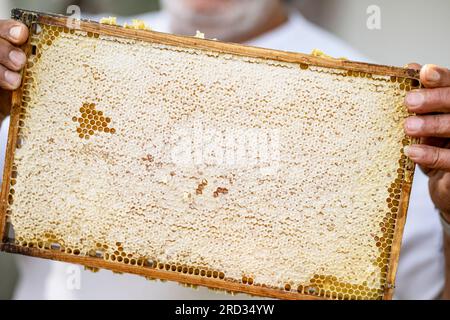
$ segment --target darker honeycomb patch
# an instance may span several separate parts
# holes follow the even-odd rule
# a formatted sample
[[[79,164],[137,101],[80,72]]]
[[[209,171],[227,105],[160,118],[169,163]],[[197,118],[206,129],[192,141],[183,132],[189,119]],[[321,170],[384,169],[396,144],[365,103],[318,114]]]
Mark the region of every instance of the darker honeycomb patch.
[[[116,129],[108,127],[111,123],[111,118],[105,116],[103,112],[96,110],[96,105],[92,103],[84,103],[80,110],[81,117],[76,116],[72,117],[72,121],[78,123],[78,127],[76,129],[78,136],[82,139],[88,139],[98,133],[116,134]]]
[[[196,190],[196,194],[199,195],[203,194],[203,192],[205,188],[208,184],[208,181],[205,179],[203,179],[201,183],[198,186]]]
[[[227,188],[219,187],[218,187],[214,193],[213,192],[213,196],[216,198],[220,196],[218,195],[224,195],[228,194],[229,190]]]
[[[302,63],[301,62],[300,67],[302,70],[306,70],[310,68],[309,67],[307,64]]]

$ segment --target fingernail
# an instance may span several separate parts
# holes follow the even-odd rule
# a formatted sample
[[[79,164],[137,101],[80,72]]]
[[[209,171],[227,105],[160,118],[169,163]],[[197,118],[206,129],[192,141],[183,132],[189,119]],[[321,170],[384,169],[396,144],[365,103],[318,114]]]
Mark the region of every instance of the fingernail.
[[[5,79],[12,87],[17,88],[20,84],[21,81],[21,77],[18,73],[7,70],[6,70],[4,75],[5,77]]]
[[[409,106],[415,107],[419,106],[423,104],[425,100],[425,96],[422,93],[418,92],[411,92],[407,94],[406,99],[406,104]]]
[[[10,60],[16,65],[16,66],[21,67],[25,64],[26,60],[26,57],[24,53],[16,50],[12,50],[9,55]]]
[[[20,26],[15,26],[10,29],[10,36],[15,39],[17,40],[21,38],[20,37],[22,32],[22,27]]]
[[[416,117],[411,117],[406,120],[406,127],[407,131],[411,133],[415,133],[421,131],[422,129],[424,124],[424,120],[420,118]]]
[[[413,160],[415,160],[422,159],[425,153],[425,152],[421,147],[413,146],[406,146],[404,149],[404,151],[405,155]]]
[[[426,76],[427,80],[431,81],[432,82],[437,82],[439,81],[441,77],[439,72],[438,72],[434,69],[430,67],[427,67],[426,72]]]

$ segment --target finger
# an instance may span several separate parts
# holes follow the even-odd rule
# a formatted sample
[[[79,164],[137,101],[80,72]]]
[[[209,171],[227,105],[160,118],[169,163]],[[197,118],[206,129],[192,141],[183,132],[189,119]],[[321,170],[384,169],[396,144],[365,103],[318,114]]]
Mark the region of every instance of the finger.
[[[420,78],[421,82],[425,87],[429,88],[446,87],[450,87],[450,70],[446,68],[440,67],[432,64],[428,64],[423,66],[420,72]]]
[[[27,41],[29,33],[28,28],[22,23],[18,21],[12,20],[0,20],[0,37],[16,45],[22,45]]]
[[[418,113],[419,114],[437,112],[450,112],[450,86],[445,88],[423,89],[415,90],[407,93],[405,100],[405,104],[408,108],[410,112]]]
[[[427,145],[435,147],[442,148],[450,149],[450,144],[449,139],[444,138],[430,137],[420,138],[420,144]],[[431,173],[436,171],[432,170],[434,169],[427,168],[423,166],[420,166],[421,170],[427,175],[433,174]]]
[[[7,90],[15,90],[20,86],[21,82],[22,79],[20,74],[12,71],[8,69],[1,65],[0,66],[0,87]]]
[[[450,171],[450,149],[446,149],[423,145],[412,145],[404,149],[405,154],[413,161],[418,164],[426,168],[431,169],[436,169],[441,170]]]
[[[0,63],[7,68],[14,71],[18,71],[23,68],[26,62],[26,56],[21,49],[15,47],[5,40],[0,38]]]
[[[435,137],[450,138],[450,114],[440,115],[416,116],[409,117],[405,122],[405,133],[410,136],[415,137]]]
[[[422,137],[420,140],[420,144],[428,145],[437,147],[442,148],[450,148],[450,144],[449,139],[444,138],[432,137]]]

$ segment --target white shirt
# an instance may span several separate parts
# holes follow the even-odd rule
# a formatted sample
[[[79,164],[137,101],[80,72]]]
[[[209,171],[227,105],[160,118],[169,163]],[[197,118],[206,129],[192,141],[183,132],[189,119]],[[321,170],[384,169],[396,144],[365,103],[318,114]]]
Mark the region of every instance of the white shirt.
[[[217,294],[204,288],[195,291],[173,283],[151,282],[141,277],[130,275],[117,275],[105,270],[95,274],[72,265],[27,257],[18,258],[21,276],[15,294],[15,298],[22,299],[183,299],[226,299],[232,297],[221,293]],[[403,299],[436,299],[444,286],[444,265],[442,229],[438,216],[429,195],[426,176],[418,170],[415,178],[406,226],[397,279],[396,298]],[[334,36],[309,22],[296,12],[291,12],[288,23],[247,43],[251,45],[280,50],[309,53],[316,48],[324,50],[327,54],[337,57],[346,57],[352,60],[366,61],[366,59]],[[164,12],[136,17],[147,22],[155,31],[170,32],[168,18]],[[1,127],[2,151],[4,152],[7,127],[7,122]],[[248,296],[240,294],[237,298],[247,298]]]

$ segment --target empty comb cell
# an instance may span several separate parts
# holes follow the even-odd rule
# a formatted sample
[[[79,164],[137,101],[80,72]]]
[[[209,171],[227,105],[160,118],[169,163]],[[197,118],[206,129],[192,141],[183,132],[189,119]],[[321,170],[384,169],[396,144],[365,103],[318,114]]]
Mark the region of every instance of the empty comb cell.
[[[26,65],[23,88],[13,93],[10,138],[7,151],[0,217],[0,239],[6,239],[6,217],[14,231],[14,239],[0,245],[1,250],[85,265],[95,272],[99,268],[230,291],[283,299],[388,299],[392,297],[400,245],[415,165],[403,154],[403,148],[415,142],[403,132],[404,120],[410,115],[403,103],[407,91],[422,86],[413,70],[338,60],[317,51],[314,56],[268,50],[149,31],[138,21],[132,29],[117,26],[114,18],[103,19],[100,24],[83,20],[76,29],[66,29],[67,17],[14,10],[15,18],[40,24],[40,32],[29,35],[39,55]]]

